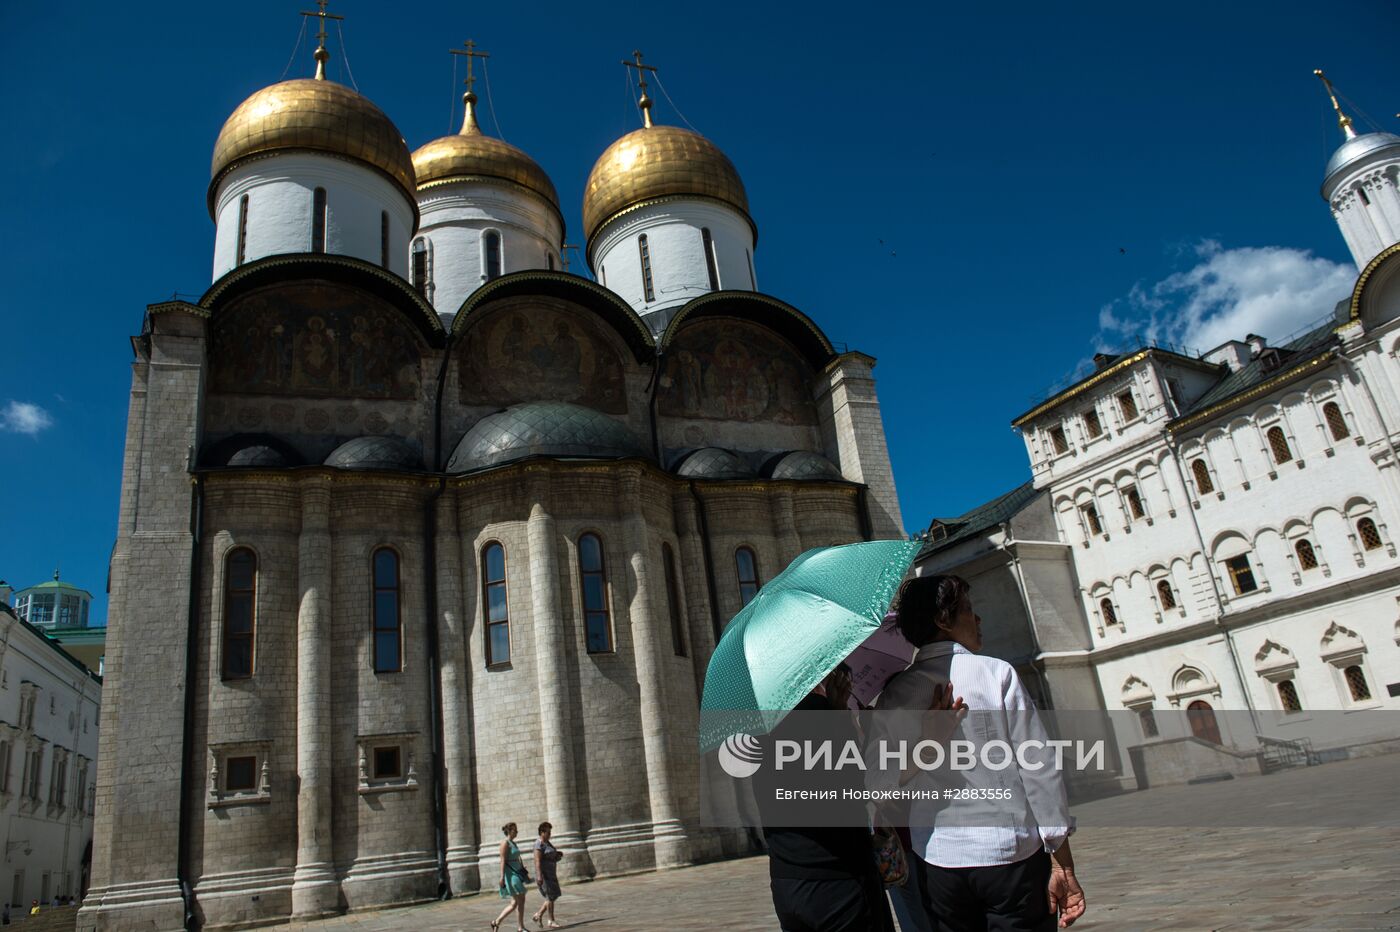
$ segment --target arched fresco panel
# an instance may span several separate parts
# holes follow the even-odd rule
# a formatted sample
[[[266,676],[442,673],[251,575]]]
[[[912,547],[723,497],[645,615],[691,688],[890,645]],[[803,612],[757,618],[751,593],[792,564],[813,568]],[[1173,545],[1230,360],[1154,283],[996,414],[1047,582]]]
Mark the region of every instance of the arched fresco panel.
[[[593,316],[559,307],[532,306],[491,312],[468,330],[461,353],[460,399],[463,404],[508,406],[520,402],[546,400],[574,403],[615,415],[628,412],[622,357]]]
[[[812,377],[810,367],[786,340],[764,327],[731,318],[705,318],[683,328],[671,344],[659,388],[659,411],[666,416],[734,421],[764,421],[807,426],[818,424],[812,396]]]
[[[215,315],[210,342],[211,390],[217,393],[384,399],[414,399],[420,394],[420,337],[392,305],[359,290],[329,282],[278,284],[241,297]]]

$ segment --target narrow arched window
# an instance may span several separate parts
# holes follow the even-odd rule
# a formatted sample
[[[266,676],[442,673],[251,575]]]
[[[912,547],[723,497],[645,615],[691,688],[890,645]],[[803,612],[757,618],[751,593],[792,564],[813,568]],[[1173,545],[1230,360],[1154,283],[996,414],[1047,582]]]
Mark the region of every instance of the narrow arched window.
[[[1103,623],[1107,626],[1116,625],[1118,622],[1114,608],[1110,599],[1105,598],[1100,601],[1099,605]]]
[[[1285,712],[1290,713],[1302,711],[1301,702],[1294,682],[1290,679],[1281,681],[1276,685],[1281,707]]]
[[[669,544],[662,543],[662,556],[674,653],[678,656],[686,656],[684,626],[673,550]]]
[[[555,270],[555,261],[554,257],[552,253],[547,253],[547,270]]]
[[[485,278],[489,281],[502,276],[502,247],[500,234],[496,231],[491,230],[486,232],[484,239],[485,253]]]
[[[374,552],[372,560],[373,592],[373,668],[376,673],[399,672],[402,668],[402,641],[399,558],[396,552],[388,548],[380,548]]]
[[[707,228],[702,228],[702,243],[708,276],[709,286],[712,291],[719,291],[719,284],[715,251],[711,231]]]
[[[1357,531],[1364,549],[1368,551],[1381,548],[1383,543],[1376,525],[1371,518],[1362,518],[1357,523]]]
[[[1287,439],[1281,427],[1276,426],[1269,429],[1266,434],[1275,464],[1281,465],[1292,460],[1293,456],[1289,447]]]
[[[1339,406],[1335,403],[1329,402],[1323,408],[1324,417],[1334,440],[1341,440],[1349,437],[1349,430]]]
[[[428,249],[426,241],[422,236],[414,240],[412,248],[412,267],[411,271],[412,283],[419,293],[426,296],[428,283]]]
[[[486,660],[488,666],[508,663],[510,659],[509,613],[507,596],[506,557],[503,545],[493,541],[484,547],[482,553],[482,581],[486,626]]]
[[[1144,738],[1155,738],[1160,734],[1152,708],[1139,708],[1138,715]]]
[[[386,269],[389,267],[390,247],[390,232],[389,217],[386,211],[381,211],[381,266]]]
[[[251,549],[239,547],[230,551],[225,559],[223,618],[222,679],[240,679],[252,677],[254,668],[254,644],[256,612],[256,586],[257,558]]]
[[[591,653],[609,652],[613,649],[611,631],[604,556],[600,538],[596,534],[586,533],[579,538],[578,553],[587,650]]]
[[[1314,549],[1309,540],[1305,539],[1300,539],[1295,544],[1295,551],[1301,570],[1308,570],[1315,569],[1318,565],[1318,563]]]
[[[245,194],[240,199],[238,222],[236,256],[236,265],[241,265],[245,262],[246,252],[248,214],[250,200],[249,195]]]
[[[738,548],[735,553],[736,567],[741,607],[748,604],[757,593],[761,585],[755,553],[751,548],[744,546]]]
[[[1363,670],[1360,665],[1354,665],[1344,668],[1344,677],[1353,701],[1366,701],[1372,698],[1371,692]]]
[[[1163,610],[1169,610],[1177,607],[1176,600],[1169,581],[1164,579],[1157,582],[1156,587],[1160,604]]]
[[[1100,518],[1096,508],[1094,504],[1091,503],[1081,506],[1081,512],[1084,517],[1087,530],[1089,534],[1094,535],[1102,534],[1103,530]]]
[[[324,253],[326,249],[328,204],[326,189],[318,187],[314,191],[313,204],[311,252]]]
[[[1133,519],[1139,519],[1144,518],[1146,514],[1144,504],[1142,500],[1140,492],[1136,486],[1129,486],[1124,491],[1124,497],[1128,506],[1129,511]]]
[[[639,254],[645,301],[650,302],[655,300],[655,296],[650,253],[647,234],[641,234],[638,239]]]
[[[1196,459],[1191,463],[1191,468],[1197,488],[1198,494],[1206,494],[1214,491],[1213,483],[1211,479],[1209,471],[1203,459]]]

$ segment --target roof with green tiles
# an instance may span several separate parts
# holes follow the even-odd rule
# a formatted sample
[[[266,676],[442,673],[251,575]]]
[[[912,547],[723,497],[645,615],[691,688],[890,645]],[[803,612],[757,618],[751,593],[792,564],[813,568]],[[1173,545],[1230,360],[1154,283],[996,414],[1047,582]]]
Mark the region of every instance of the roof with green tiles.
[[[1198,399],[1173,422],[1171,426],[1194,420],[1211,409],[1228,403],[1232,399],[1272,379],[1288,374],[1303,364],[1316,359],[1334,347],[1338,341],[1335,333],[1336,321],[1330,318],[1319,326],[1280,346],[1267,348],[1239,369],[1228,374]]]
[[[976,535],[1008,520],[1028,506],[1040,493],[1028,481],[1014,489],[955,518],[937,519],[930,523],[929,537],[919,554],[919,560],[930,554]],[[941,530],[942,536],[934,537]]]

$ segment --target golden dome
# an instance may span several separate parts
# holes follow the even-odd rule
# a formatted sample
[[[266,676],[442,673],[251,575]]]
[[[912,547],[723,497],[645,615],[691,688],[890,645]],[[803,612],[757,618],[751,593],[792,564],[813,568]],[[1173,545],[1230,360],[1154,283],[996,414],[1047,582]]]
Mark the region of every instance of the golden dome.
[[[721,201],[740,211],[750,223],[746,193],[736,168],[718,147],[699,134],[679,127],[650,125],[617,139],[598,159],[587,180],[583,205],[583,217],[586,239],[591,240],[604,223],[630,207],[659,198],[671,196],[705,197]]]
[[[362,162],[387,174],[414,203],[415,178],[408,147],[392,121],[368,99],[340,84],[325,79],[294,79],[263,88],[245,100],[225,122],[214,147],[208,200],[213,215],[218,184],[229,171],[248,158],[283,150],[310,150],[326,152]]]
[[[486,177],[513,182],[543,197],[558,210],[559,202],[555,187],[543,169],[523,151],[499,139],[483,134],[476,121],[474,111],[475,95],[469,92],[465,101],[466,111],[461,132],[430,141],[413,153],[412,162],[419,189],[464,179]]]

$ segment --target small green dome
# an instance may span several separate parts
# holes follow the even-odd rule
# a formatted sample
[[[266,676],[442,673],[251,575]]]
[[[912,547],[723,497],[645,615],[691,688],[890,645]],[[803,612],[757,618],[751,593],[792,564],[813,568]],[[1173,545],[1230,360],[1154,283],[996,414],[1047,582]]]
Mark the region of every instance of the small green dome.
[[[533,402],[514,406],[481,419],[463,437],[456,447],[447,467],[447,472],[458,473],[482,469],[536,456],[611,459],[648,456],[645,445],[621,422],[591,408],[560,402]]]

